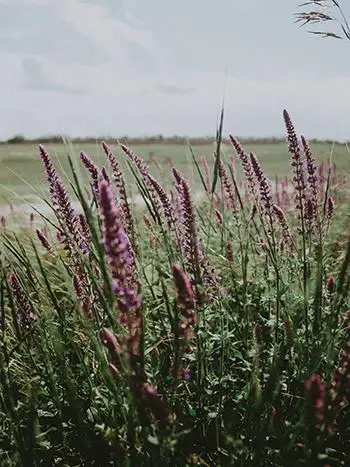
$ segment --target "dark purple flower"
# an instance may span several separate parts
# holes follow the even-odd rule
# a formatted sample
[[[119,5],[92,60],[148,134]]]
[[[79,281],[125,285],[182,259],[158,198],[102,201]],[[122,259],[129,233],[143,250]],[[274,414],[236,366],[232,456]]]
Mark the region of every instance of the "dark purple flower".
[[[106,182],[110,184],[110,180],[109,176],[105,167],[102,167],[101,172],[101,178],[106,181]]]
[[[135,228],[127,195],[125,182],[118,162],[115,156],[111,150],[104,141],[102,143],[102,147],[109,161],[111,167],[116,188],[117,188],[119,196],[119,202],[123,213],[122,220],[129,237],[131,240],[134,250],[135,250],[137,246],[136,242],[135,233]]]
[[[138,169],[146,186],[151,198],[154,205],[156,211],[159,212],[161,211],[161,204],[159,199],[159,195],[152,182],[151,184],[150,174],[151,176],[148,166],[142,158],[134,153],[130,148],[123,144],[119,145],[123,151],[136,166]]]
[[[302,134],[301,136],[301,140],[304,151],[306,162],[307,175],[307,179],[309,190],[309,194],[308,201],[312,209],[308,208],[308,214],[312,221],[316,221],[317,219],[318,210],[319,188],[319,181],[317,175],[318,168],[316,164],[310,147],[308,142]]]
[[[144,401],[146,406],[150,411],[158,423],[163,426],[168,423],[169,416],[169,412],[164,401],[158,393],[156,388],[148,383],[144,383],[142,389],[142,397]]]
[[[259,162],[256,156],[252,153],[250,153],[250,158],[251,166],[253,170],[254,174],[259,186],[260,196],[260,201],[264,211],[269,218],[271,225],[272,223],[272,205],[273,201],[272,198],[271,183],[264,174]]]
[[[175,342],[176,350],[176,356],[173,371],[174,377],[179,378],[182,370],[182,361],[185,356],[186,352],[188,352],[190,348],[190,344],[193,334],[193,328],[196,323],[195,300],[190,279],[184,271],[177,265],[173,265],[172,268],[173,278],[177,293],[177,305],[179,313],[179,321],[176,333],[177,338]]]
[[[179,196],[182,214],[181,222],[183,231],[182,236],[182,246],[184,254],[187,260],[189,269],[193,272],[204,263],[204,255],[201,246],[201,241],[197,227],[197,221],[191,197],[190,187],[188,183],[177,169],[173,168],[174,177],[177,183],[176,186]]]
[[[332,196],[328,196],[327,201],[327,216],[328,220],[330,220],[332,219],[334,214],[335,206],[334,200]]]
[[[77,214],[73,208],[66,189],[62,181],[61,180],[57,180],[54,186],[54,197],[56,201],[57,205],[57,210],[63,231],[63,241],[68,250],[70,251],[74,248],[73,245],[77,245],[79,249],[81,244],[84,239],[79,225],[79,218]]]
[[[41,158],[43,162],[45,168],[48,184],[49,182],[49,188],[54,206],[56,206],[55,193],[55,185],[59,178],[55,169],[53,166],[51,158],[49,154],[43,145],[39,145],[39,149]]]
[[[150,174],[148,174],[148,179],[151,185],[152,185],[160,200],[164,217],[165,218],[169,228],[173,228],[176,224],[176,220],[174,210],[168,195],[162,185]]]
[[[114,333],[109,330],[110,329],[104,328],[103,328],[100,333],[100,337],[103,344],[103,345],[107,347],[110,352],[116,355],[120,355],[122,352],[121,348]]]
[[[350,403],[350,342],[348,342],[340,352],[338,367],[333,372],[329,393],[330,399],[330,411],[335,421],[347,416],[344,412],[345,407],[348,407]]]
[[[96,196],[98,196],[99,176],[99,170],[92,160],[85,152],[81,152],[80,154],[80,158],[86,168],[90,174],[92,182],[92,187],[94,192]]]
[[[139,295],[139,285],[134,276],[134,267],[135,262],[131,246],[122,224],[120,211],[118,206],[115,201],[111,188],[107,182],[103,181],[100,186],[99,204],[100,212],[103,228],[103,243],[112,275],[113,279],[113,290],[116,294],[119,308],[122,314],[137,311],[141,304],[141,299]]]
[[[282,229],[283,238],[287,245],[290,246],[293,242],[291,233],[288,224],[284,211],[278,206],[273,204],[272,209],[273,207],[273,212],[275,215]]]
[[[304,201],[306,198],[306,185],[305,174],[304,161],[303,161],[299,144],[294,127],[294,126],[288,113],[285,109],[283,115],[287,132],[288,147],[291,155],[291,164],[293,169],[294,175],[293,179],[295,186],[295,192],[296,208],[299,210],[302,223],[302,231],[304,228],[303,222],[304,220]]]
[[[333,276],[329,276],[327,280],[327,291],[331,294],[333,294],[335,292],[336,288],[336,282],[334,277]]]
[[[35,318],[35,314],[29,301],[28,298],[20,284],[16,276],[12,273],[9,278],[11,288],[13,295],[18,307],[19,315],[20,322],[22,326],[28,329],[34,324]]]
[[[232,183],[229,178],[226,170],[221,160],[219,158],[219,163],[218,167],[219,175],[224,191],[226,196],[227,202],[233,214],[237,214],[237,205],[235,189]]]
[[[255,182],[254,174],[250,159],[248,155],[243,148],[237,139],[231,135],[229,135],[230,141],[236,152],[241,162],[243,170],[247,180],[249,188],[250,193],[252,194],[254,199],[257,199],[256,183]]]
[[[183,377],[185,381],[189,381],[192,377],[192,373],[190,369],[189,368],[185,368],[183,371]]]
[[[48,240],[44,233],[41,229],[36,229],[36,232],[37,236],[41,243],[43,247],[49,251],[50,253],[52,250],[52,249]]]
[[[315,427],[320,427],[320,424],[324,421],[325,399],[325,385],[320,376],[316,374],[311,376],[309,380],[306,383],[306,387],[308,400],[313,412]]]

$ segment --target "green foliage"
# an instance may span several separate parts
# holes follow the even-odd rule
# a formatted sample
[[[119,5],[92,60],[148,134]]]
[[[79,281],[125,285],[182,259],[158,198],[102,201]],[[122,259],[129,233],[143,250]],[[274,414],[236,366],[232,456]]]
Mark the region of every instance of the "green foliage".
[[[197,251],[195,272],[183,244],[182,217],[176,210],[176,226],[166,226],[163,209],[134,161],[129,164],[141,196],[146,203],[146,220],[140,207],[132,205],[138,243],[135,273],[142,292],[140,351],[135,359],[130,358],[127,329],[120,320],[121,312],[111,287],[114,277],[101,242],[104,226],[98,208],[99,198],[89,190],[72,154],[65,163],[73,192],[86,219],[90,238],[87,251],[74,244],[74,239],[58,242],[56,232],[61,231],[65,213],[53,206],[54,217],[40,219],[51,248],[45,249],[32,230],[3,228],[1,233],[0,288],[0,464],[4,466],[25,465],[82,465],[103,466],[112,465],[173,466],[196,465],[345,465],[350,455],[349,432],[350,428],[349,395],[336,388],[333,370],[339,366],[340,353],[349,339],[349,327],[350,243],[347,237],[347,187],[341,178],[328,177],[320,192],[320,223],[313,234],[306,229],[300,236],[298,213],[293,204],[293,185],[289,184],[289,199],[284,208],[293,241],[288,250],[283,242],[283,230],[275,218],[270,226],[260,198],[254,198],[228,169],[237,204],[235,209],[230,205],[219,164],[226,166],[227,153],[221,148],[221,128],[218,132],[215,170],[209,173],[216,179],[208,184],[205,198],[198,202],[192,201],[196,238],[202,239],[204,262]],[[195,299],[196,323],[185,339],[181,333],[188,326],[181,293],[174,282],[171,267],[178,263],[190,279]],[[316,373],[324,383],[324,398],[305,387],[306,383]],[[336,212],[332,220],[321,212],[329,193],[336,200]],[[205,185],[206,175],[196,153],[192,150],[193,170],[200,172],[197,183]],[[104,328],[111,331],[120,345],[120,353],[100,336]],[[147,399],[138,386],[139,379],[150,388]],[[35,321],[23,322],[23,313],[28,318],[30,311],[35,315]],[[82,280],[82,293],[75,281],[77,276]],[[335,287],[329,280],[330,275],[336,278]],[[177,375],[174,365],[184,370]]]

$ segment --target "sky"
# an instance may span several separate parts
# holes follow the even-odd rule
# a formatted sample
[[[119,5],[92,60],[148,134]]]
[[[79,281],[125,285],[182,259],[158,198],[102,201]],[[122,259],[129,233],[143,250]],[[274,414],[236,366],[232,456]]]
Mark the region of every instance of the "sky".
[[[350,42],[316,37],[294,23],[293,15],[300,0],[0,0],[0,107],[2,111],[0,139],[5,139],[19,133],[31,138],[55,133],[73,136],[142,136],[151,134],[201,136],[214,134],[223,98],[225,103],[225,135],[266,137],[284,135],[282,112],[287,107],[298,131],[310,138],[350,139]]]

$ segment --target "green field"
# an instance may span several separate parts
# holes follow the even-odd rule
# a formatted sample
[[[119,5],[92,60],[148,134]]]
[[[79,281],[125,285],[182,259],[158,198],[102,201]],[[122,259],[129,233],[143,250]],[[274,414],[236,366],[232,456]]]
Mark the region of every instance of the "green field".
[[[43,196],[47,191],[41,162],[37,146],[33,144],[2,144],[0,148],[0,204],[13,203],[20,203],[24,201],[37,202],[36,196]],[[152,153],[163,169],[166,177],[170,172],[170,166],[166,159],[170,156],[178,168],[192,181],[196,180],[195,171],[189,148],[181,144],[144,144],[134,145],[130,144],[131,148],[146,161],[150,163],[150,157]],[[266,173],[272,180],[275,175],[282,176],[290,174],[289,158],[286,143],[264,144],[252,144],[245,145],[245,149],[253,152],[258,155]],[[100,165],[107,165],[106,159],[98,144],[84,143],[80,145],[74,144],[69,148],[63,144],[50,144],[46,146],[54,161],[55,166],[60,168],[62,173],[69,173],[67,154],[69,150],[80,166],[79,157],[79,152],[84,151],[88,154]],[[338,174],[345,175],[350,168],[350,155],[345,145],[336,144],[333,149],[329,143],[316,143],[313,147],[317,161],[327,161],[332,151],[332,158],[337,167]],[[211,165],[214,145],[193,145],[193,150],[196,156],[205,155]],[[224,144],[223,153],[228,157],[234,154],[230,145]],[[123,166],[123,157],[117,147],[112,145]],[[82,170],[82,175],[87,182],[88,178],[85,170]],[[150,167],[153,172],[154,166],[151,162]]]
[[[61,145],[47,145],[54,160],[44,154],[49,183],[45,181],[38,148],[28,145],[2,146],[0,229],[0,467],[52,465],[137,466],[302,466],[349,465],[350,452],[350,341],[350,258],[348,184],[339,183],[350,165],[346,147],[337,145],[332,154],[338,177],[316,177],[318,169],[306,146],[306,157],[301,157],[289,116],[285,115],[291,154],[283,143],[245,146],[259,157],[244,158],[246,189],[230,175],[227,163],[219,163],[214,196],[197,197],[201,189],[190,150],[183,145],[130,145],[157,173],[155,179],[137,156],[115,149],[124,174],[100,182],[95,169],[90,180],[85,167],[79,161],[79,152],[84,149],[99,166],[107,165],[102,151],[94,144],[68,148]],[[68,150],[80,173],[64,186],[77,193],[74,204],[52,166],[69,176]],[[287,175],[294,180],[285,190],[272,191],[260,165],[271,179]],[[331,148],[325,143],[313,147],[318,162],[327,161]],[[212,161],[213,146],[194,146],[195,162],[203,155]],[[13,218],[7,216],[9,197],[16,201]],[[233,151],[224,145],[221,157],[229,158]],[[172,198],[167,194],[174,163]],[[136,193],[146,206],[141,216]],[[42,214],[28,215],[31,204]],[[123,178],[129,181],[126,195]],[[43,211],[50,203],[53,210]],[[91,197],[91,180],[95,195]]]

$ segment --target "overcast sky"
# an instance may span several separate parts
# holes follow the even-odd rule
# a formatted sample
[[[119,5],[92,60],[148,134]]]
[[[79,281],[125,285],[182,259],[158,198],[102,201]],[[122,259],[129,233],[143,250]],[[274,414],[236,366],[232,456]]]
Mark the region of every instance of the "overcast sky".
[[[226,80],[226,112],[225,133],[231,132],[239,136],[278,136],[283,134],[281,113],[285,107],[290,111],[298,130],[310,137],[350,139],[350,42],[324,39],[309,35],[292,22],[299,0],[11,0],[0,0],[0,105],[1,111],[0,140],[21,132],[28,137],[64,133],[73,136],[172,134],[199,135],[214,134]]]

